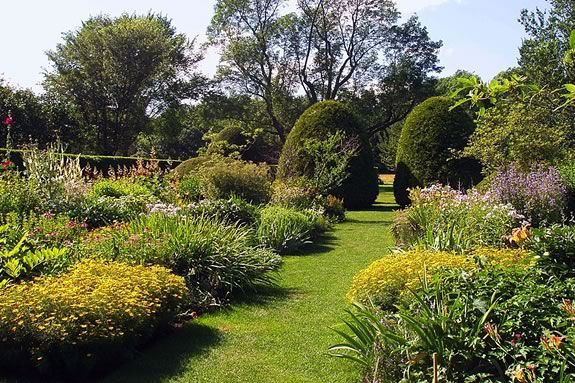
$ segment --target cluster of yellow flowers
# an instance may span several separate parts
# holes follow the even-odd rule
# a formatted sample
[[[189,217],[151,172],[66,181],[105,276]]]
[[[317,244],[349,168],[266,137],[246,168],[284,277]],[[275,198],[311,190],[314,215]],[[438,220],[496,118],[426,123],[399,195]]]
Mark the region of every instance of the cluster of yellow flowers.
[[[0,296],[0,348],[9,345],[23,347],[29,347],[28,351],[42,360],[42,350],[57,344],[75,345],[108,342],[136,343],[142,338],[152,334],[158,326],[174,319],[182,302],[188,293],[184,279],[171,273],[168,269],[157,266],[150,267],[129,265],[117,262],[107,262],[95,260],[84,260],[76,265],[67,273],[59,276],[43,277],[5,289]],[[25,345],[19,344],[25,341],[30,344]]]
[[[384,306],[390,306],[397,302],[400,295],[418,287],[425,277],[430,277],[437,269],[450,268],[466,268],[473,267],[473,262],[468,257],[448,252],[439,252],[428,250],[413,250],[408,252],[389,255],[373,263],[354,277],[351,288],[346,297],[351,301],[366,303],[371,299],[373,303]]]
[[[472,251],[470,255],[472,256],[482,264],[489,266],[516,267],[529,267],[534,265],[536,259],[532,253],[524,249],[518,248],[502,248],[480,247]]]
[[[478,264],[488,267],[500,266],[505,267],[532,267],[537,260],[529,251],[519,248],[501,248],[481,247],[464,254],[458,254],[447,252],[439,252],[431,250],[413,250],[403,253],[392,254],[372,263],[369,267],[362,271],[355,276],[350,290],[347,295],[348,300],[367,304],[371,300],[375,305],[390,306],[396,303],[399,297],[403,294],[418,287],[425,277],[430,278],[437,270],[453,268],[471,270]]]

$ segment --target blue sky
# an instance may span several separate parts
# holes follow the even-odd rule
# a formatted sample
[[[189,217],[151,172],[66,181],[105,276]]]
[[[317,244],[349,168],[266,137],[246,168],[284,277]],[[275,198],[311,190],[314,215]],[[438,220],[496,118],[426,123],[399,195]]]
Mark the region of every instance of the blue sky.
[[[61,33],[78,28],[84,19],[102,13],[117,15],[126,12],[146,13],[151,10],[169,16],[178,30],[192,36],[203,36],[212,16],[214,0],[15,0],[2,3],[2,18],[0,40],[2,56],[0,67],[0,75],[14,85],[31,88],[39,92],[43,69],[49,65],[44,52],[54,48],[61,39]],[[487,79],[516,63],[519,46],[524,35],[522,27],[517,21],[522,8],[547,7],[545,0],[398,0],[399,9],[406,15],[416,12],[427,27],[433,39],[445,41],[440,57],[445,69],[443,75],[448,75],[459,69],[470,70]],[[214,73],[218,58],[216,52],[211,52],[201,66],[202,70],[209,74]]]

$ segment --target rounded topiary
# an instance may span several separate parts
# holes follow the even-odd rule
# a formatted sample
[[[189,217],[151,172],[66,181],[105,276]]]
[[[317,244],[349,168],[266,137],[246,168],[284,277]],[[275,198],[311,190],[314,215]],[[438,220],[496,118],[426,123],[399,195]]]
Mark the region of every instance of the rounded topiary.
[[[202,155],[197,157],[191,158],[183,162],[173,169],[172,174],[173,177],[178,180],[191,173],[199,170],[205,163],[211,159],[209,156]]]
[[[358,119],[348,107],[338,101],[323,101],[312,106],[303,113],[288,136],[279,160],[277,177],[281,180],[306,176],[312,176],[314,171],[312,161],[303,149],[306,141],[311,139],[322,140],[336,133],[342,134],[346,138],[358,140],[360,146],[357,155],[353,157],[348,168],[349,174],[340,187],[326,192],[344,200],[345,206],[350,209],[356,209],[368,207],[374,202],[378,194],[378,179],[373,156],[367,136],[363,130]]]
[[[399,205],[404,207],[410,204],[408,189],[419,186],[424,187],[436,183],[448,184],[454,187],[470,187],[481,180],[481,167],[478,161],[467,158],[457,158],[457,152],[463,150],[475,128],[472,118],[461,108],[450,110],[454,103],[449,97],[432,97],[415,107],[405,121],[398,144],[397,153],[396,173],[394,183],[394,193],[396,201]]]

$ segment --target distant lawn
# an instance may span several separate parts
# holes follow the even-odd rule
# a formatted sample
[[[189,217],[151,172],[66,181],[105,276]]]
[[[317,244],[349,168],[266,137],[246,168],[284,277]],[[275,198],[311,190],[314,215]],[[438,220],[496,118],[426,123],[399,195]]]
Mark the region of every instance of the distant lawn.
[[[346,306],[345,296],[354,274],[374,260],[387,254],[392,243],[389,227],[394,207],[391,187],[382,187],[379,201],[371,211],[349,212],[348,222],[338,225],[325,242],[311,247],[304,254],[286,257],[286,262],[278,277],[278,287],[252,298],[247,298],[228,309],[208,315],[188,324],[180,331],[157,342],[139,357],[102,381],[108,383],[144,382],[283,383],[299,382],[330,383],[357,383],[360,377],[358,368],[346,361],[327,356],[326,351],[338,338],[329,328],[338,324]]]

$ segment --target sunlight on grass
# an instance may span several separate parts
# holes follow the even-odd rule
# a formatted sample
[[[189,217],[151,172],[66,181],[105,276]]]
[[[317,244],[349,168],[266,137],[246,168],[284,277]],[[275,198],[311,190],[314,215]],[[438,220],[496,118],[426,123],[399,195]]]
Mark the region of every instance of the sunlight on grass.
[[[350,363],[327,356],[327,348],[337,340],[337,336],[329,328],[338,324],[346,306],[345,295],[349,288],[354,274],[387,253],[392,241],[388,226],[392,219],[393,199],[390,186],[384,186],[377,204],[369,211],[349,212],[348,222],[336,226],[323,243],[312,247],[299,256],[286,256],[286,264],[278,276],[278,287],[262,291],[259,296],[249,296],[226,310],[205,316],[185,326],[183,330],[156,343],[133,362],[108,377],[104,382],[216,382],[220,383],[259,382],[311,382],[350,383],[359,381],[359,370]]]

